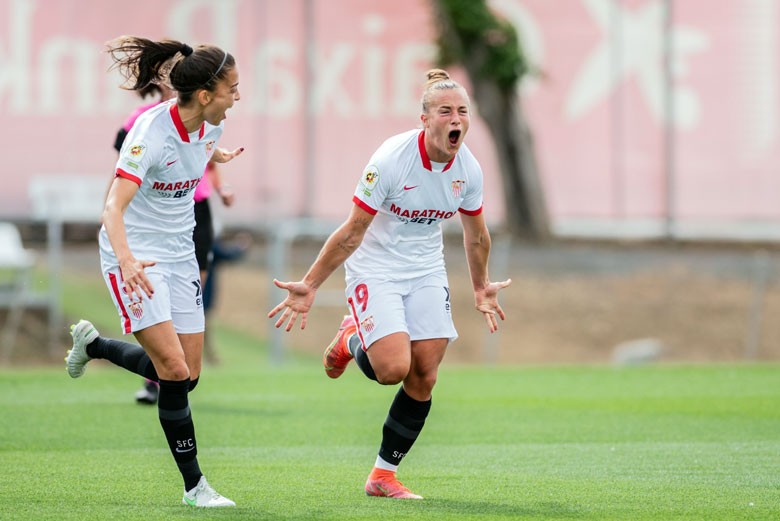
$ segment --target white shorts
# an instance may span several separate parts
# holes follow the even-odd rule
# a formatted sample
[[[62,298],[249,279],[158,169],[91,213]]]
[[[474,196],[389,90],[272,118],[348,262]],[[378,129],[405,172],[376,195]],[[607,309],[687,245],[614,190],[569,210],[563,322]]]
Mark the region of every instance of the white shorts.
[[[448,280],[445,272],[439,272],[421,277],[400,281],[377,280],[368,278],[348,279],[345,292],[349,308],[358,325],[358,332],[365,351],[377,340],[393,333],[402,332],[408,333],[411,341],[440,338],[446,338],[451,342],[457,339],[458,335],[452,319]]]
[[[153,298],[149,299],[146,295],[140,300],[131,301],[125,290],[119,266],[101,258],[103,275],[119,314],[122,332],[126,334],[139,331],[156,324],[171,320],[177,333],[187,334],[204,332],[205,322],[203,307],[203,298],[198,264],[193,254],[192,259],[176,262],[159,262],[153,266],[145,268],[145,273],[154,288]]]

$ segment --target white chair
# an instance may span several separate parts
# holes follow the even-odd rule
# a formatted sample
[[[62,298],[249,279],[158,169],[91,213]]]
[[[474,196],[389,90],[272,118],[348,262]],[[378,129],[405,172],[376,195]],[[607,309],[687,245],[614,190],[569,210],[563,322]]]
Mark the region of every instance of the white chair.
[[[14,224],[6,222],[0,222],[0,275],[0,306],[8,309],[7,317],[0,336],[2,343],[0,347],[0,362],[5,364],[10,360],[14,347],[23,312],[29,302],[31,274],[36,261],[36,255],[31,251],[24,248],[19,231]]]

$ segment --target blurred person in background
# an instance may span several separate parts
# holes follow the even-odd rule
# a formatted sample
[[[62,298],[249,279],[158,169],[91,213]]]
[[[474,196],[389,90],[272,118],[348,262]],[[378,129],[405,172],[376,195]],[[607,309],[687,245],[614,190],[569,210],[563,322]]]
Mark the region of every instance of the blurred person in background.
[[[209,162],[203,179],[196,188],[194,196],[195,227],[193,236],[196,257],[199,267],[203,289],[203,295],[204,313],[207,325],[211,306],[212,282],[211,278],[214,274],[215,259],[217,243],[214,222],[209,201],[212,191],[216,192],[225,207],[231,207],[236,197],[231,186],[224,182],[220,170],[214,162]],[[209,338],[207,326],[204,339],[204,355],[207,361],[214,364],[218,363],[218,357]]]
[[[203,301],[206,324],[204,343],[204,356],[207,362],[217,365],[221,362],[213,341],[209,325],[212,312],[215,308],[218,294],[219,267],[223,264],[236,262],[244,258],[253,241],[251,234],[247,232],[240,232],[228,240],[220,235],[215,224],[215,235],[208,265],[208,270],[203,287]]]
[[[157,413],[170,450],[185,483],[182,503],[195,507],[235,507],[235,503],[216,492],[206,480],[198,464],[195,431],[187,395],[196,387],[201,370],[205,321],[202,302],[202,289],[193,240],[194,217],[192,196],[209,160],[224,164],[241,154],[243,148],[230,151],[216,146],[222,134],[227,111],[240,99],[236,61],[228,52],[209,44],[194,48],[175,40],[156,41],[125,35],[108,43],[108,51],[132,91],[154,84],[168,84],[178,95],[140,114],[125,138],[102,216],[99,246],[103,276],[118,311],[123,334],[133,333],[140,345],[102,337],[88,320],[82,320],[70,328],[74,343],[66,358],[66,369],[72,378],[82,377],[91,358],[102,358],[160,384]]]
[[[491,333],[506,316],[498,302],[498,292],[512,281],[491,282],[487,271],[491,242],[483,214],[483,175],[480,165],[463,142],[469,128],[470,102],[466,90],[441,69],[429,70],[422,98],[421,127],[390,138],[374,153],[356,187],[350,216],[327,240],[303,279],[297,282],[273,282],[289,294],[267,314],[271,319],[281,312],[274,325],[290,331],[299,317],[304,329],[319,286],[344,262],[346,273],[346,296],[350,313],[344,319],[337,334],[322,356],[327,376],[338,379],[352,358],[367,377],[387,386],[401,383],[383,426],[380,450],[365,485],[366,495],[408,499],[423,499],[399,482],[395,473],[420,433],[431,408],[432,391],[448,344],[458,338],[451,316],[450,290],[443,255],[441,222],[460,213],[476,309],[483,314]]]

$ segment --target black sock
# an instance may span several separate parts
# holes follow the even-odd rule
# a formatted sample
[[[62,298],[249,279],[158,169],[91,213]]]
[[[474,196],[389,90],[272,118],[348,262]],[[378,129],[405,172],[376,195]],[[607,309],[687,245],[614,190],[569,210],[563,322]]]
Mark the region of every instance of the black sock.
[[[431,400],[421,402],[409,397],[401,386],[391,406],[383,427],[383,435],[379,455],[383,460],[393,465],[398,465],[411,448],[421,431],[431,407]]]
[[[359,334],[352,334],[349,338],[347,342],[347,346],[350,353],[351,353],[354,359],[357,355],[357,351],[360,350],[362,351],[362,343],[358,335]]]
[[[376,375],[370,363],[367,353],[362,348],[362,343],[358,335],[354,333],[348,340],[347,345],[349,350],[353,356],[357,365],[368,378],[372,380],[377,381]]]
[[[110,361],[115,364],[152,381],[158,381],[159,378],[149,356],[139,345],[110,338],[99,337],[86,346],[87,355],[92,358],[105,359]]]
[[[159,419],[169,445],[169,447],[184,480],[185,490],[190,490],[197,485],[202,475],[197,460],[197,448],[193,423],[188,402],[188,394],[190,383],[189,378],[181,381],[160,380],[160,388],[158,402]]]

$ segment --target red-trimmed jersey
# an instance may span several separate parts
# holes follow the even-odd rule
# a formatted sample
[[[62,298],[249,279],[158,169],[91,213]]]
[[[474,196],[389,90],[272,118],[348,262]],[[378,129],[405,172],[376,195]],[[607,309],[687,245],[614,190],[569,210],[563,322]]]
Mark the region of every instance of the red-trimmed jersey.
[[[174,99],[151,108],[139,116],[125,139],[117,162],[115,175],[135,182],[140,187],[125,211],[124,218],[128,244],[135,257],[139,259],[172,262],[183,260],[194,253],[192,234],[194,226],[193,195],[223,130],[223,125],[213,126],[206,122],[195,132],[188,133],[181,119]],[[114,256],[105,228],[102,226],[99,237],[101,253],[110,258]]]
[[[470,215],[477,215],[482,211],[483,189],[483,175],[479,163],[464,143],[454,159],[445,164],[432,162],[425,151],[423,130],[416,129],[392,137],[383,143],[371,158],[362,175],[353,196],[353,202],[375,216],[358,249],[345,262],[346,278],[357,277],[385,278],[394,280],[415,278],[444,269],[443,245],[441,223],[460,212]]]

